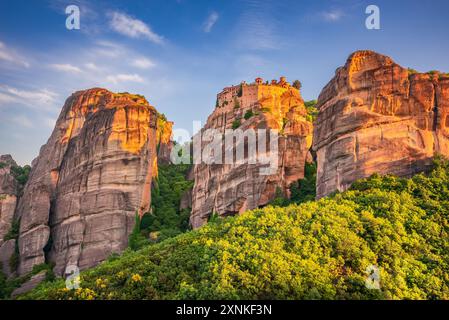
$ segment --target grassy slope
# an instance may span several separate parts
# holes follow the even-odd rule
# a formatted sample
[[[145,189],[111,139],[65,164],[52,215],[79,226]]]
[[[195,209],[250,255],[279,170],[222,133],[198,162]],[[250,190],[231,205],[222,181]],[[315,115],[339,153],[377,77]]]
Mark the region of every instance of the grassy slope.
[[[410,299],[449,299],[449,164],[440,160],[430,176],[418,175],[409,180],[392,177],[374,177],[356,183],[351,190],[327,199],[282,207],[268,207],[248,212],[243,215],[208,224],[198,230],[186,233],[134,252],[129,250],[120,257],[112,259],[91,270],[81,273],[81,289],[68,291],[62,280],[44,284],[22,298],[33,299],[296,299],[357,299],[361,298]],[[381,290],[369,290],[364,286],[370,264],[380,268]]]

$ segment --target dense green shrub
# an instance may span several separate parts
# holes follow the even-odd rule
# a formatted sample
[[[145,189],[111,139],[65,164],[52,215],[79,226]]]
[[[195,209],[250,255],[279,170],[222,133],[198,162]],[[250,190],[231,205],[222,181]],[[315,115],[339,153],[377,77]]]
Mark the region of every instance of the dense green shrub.
[[[244,119],[247,120],[251,118],[254,114],[252,110],[250,109],[251,110],[247,110],[244,115]]]
[[[412,68],[408,68],[408,74],[409,76],[415,74],[419,73],[418,72],[418,71]]]
[[[22,190],[28,180],[31,169],[32,168],[28,165],[26,165],[22,167],[20,166],[12,166],[11,169],[11,173],[18,182],[19,184],[19,188]]]
[[[316,163],[305,163],[305,169],[304,178],[292,184],[290,188],[291,194],[290,201],[298,204],[309,201],[314,201],[316,197],[316,172],[317,170]]]
[[[232,125],[232,129],[234,130],[240,127],[241,123],[240,119],[237,119],[233,121]]]
[[[45,282],[48,284],[55,280],[54,274],[52,270],[55,265],[49,264],[45,264],[35,265],[30,273],[26,275],[19,277],[15,277],[7,279],[7,277],[3,274],[2,269],[0,263],[0,299],[10,299],[12,292],[23,284],[31,279],[31,277],[43,271],[47,271],[46,272]]]
[[[239,97],[242,97],[243,93],[243,84],[240,84],[239,89],[237,93],[238,98]]]
[[[23,297],[30,299],[449,299],[449,163],[437,160],[435,168],[428,176],[420,174],[411,179],[375,176],[355,183],[352,189],[332,197],[282,208],[269,206],[234,217],[223,219],[135,252],[127,251],[119,258],[82,273],[80,289],[72,291],[65,289],[63,280],[45,284]],[[380,290],[368,289],[365,283],[372,265],[380,269]]]
[[[306,118],[308,121],[313,122],[315,121],[318,115],[318,110],[316,107],[317,101],[315,100],[310,100],[312,101],[307,101],[305,102],[305,106],[307,111],[307,115]]]
[[[302,88],[302,85],[300,81],[298,80],[294,80],[293,84],[292,85],[293,87],[299,90]]]
[[[17,239],[19,234],[20,224],[20,220],[18,219],[13,221],[10,229],[6,235],[5,235],[3,240],[6,241],[13,239]]]
[[[190,169],[190,165],[180,164],[178,165],[160,165],[158,168],[158,176],[152,190],[152,207],[151,212],[146,213],[141,220],[136,221],[136,225],[130,239],[130,248],[137,249],[148,243],[149,239],[153,242],[158,242],[170,237],[175,236],[189,229],[189,223],[190,209],[179,210],[181,197],[193,186],[193,181],[188,181],[186,177]]]

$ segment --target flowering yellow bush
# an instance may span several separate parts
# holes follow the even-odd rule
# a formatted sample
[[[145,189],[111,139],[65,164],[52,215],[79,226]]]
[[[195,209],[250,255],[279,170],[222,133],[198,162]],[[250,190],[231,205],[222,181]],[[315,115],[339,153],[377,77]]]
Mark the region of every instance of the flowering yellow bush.
[[[64,280],[44,284],[23,297],[27,299],[449,299],[449,162],[440,162],[428,176],[422,174],[409,179],[376,176],[355,183],[351,190],[317,201],[283,207],[269,206],[208,224],[199,229],[135,251],[128,250],[120,257],[82,273],[82,289],[66,291]],[[378,270],[379,289],[372,289],[367,284],[370,270]]]
[[[96,293],[92,290],[88,288],[81,288],[74,290],[75,292],[75,298],[79,299],[80,300],[91,300],[95,299],[96,295]]]
[[[133,282],[140,282],[142,281],[142,277],[138,274],[133,274],[131,278]]]

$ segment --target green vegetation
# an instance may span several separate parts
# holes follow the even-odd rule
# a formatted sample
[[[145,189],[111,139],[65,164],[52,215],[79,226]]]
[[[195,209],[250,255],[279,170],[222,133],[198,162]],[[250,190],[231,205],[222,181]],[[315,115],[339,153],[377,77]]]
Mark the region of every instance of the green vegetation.
[[[239,96],[237,97],[242,97],[243,93],[243,84],[240,84],[240,85],[237,95]]]
[[[129,240],[129,246],[132,250],[136,250],[147,244],[152,243],[159,242],[168,238],[173,237],[188,230],[189,224],[190,208],[181,210],[179,209],[182,196],[193,187],[193,181],[185,180],[191,165],[180,164],[179,165],[159,165],[158,170],[158,177],[155,182],[152,192],[152,208],[151,212],[145,214],[140,220],[136,213],[136,219],[135,226]]]
[[[275,199],[270,203],[273,206],[277,206],[284,207],[293,204],[299,204],[310,201],[314,201],[316,197],[316,172],[317,168],[315,163],[305,163],[305,169],[304,178],[297,181],[293,183],[290,187],[290,198],[287,198],[286,196],[280,188],[276,189]]]
[[[28,180],[31,169],[32,168],[28,165],[26,165],[22,167],[20,166],[12,166],[11,169],[11,173],[18,182],[19,184],[19,189],[22,190]]]
[[[316,197],[316,172],[317,170],[316,163],[305,163],[305,171],[304,178],[292,184],[290,188],[291,194],[290,201],[297,204],[310,201],[314,201]]]
[[[302,88],[302,85],[300,81],[299,80],[295,80],[292,85],[293,87],[299,90]]]
[[[416,70],[411,68],[408,68],[408,74],[409,76],[415,74],[420,73]]]
[[[16,277],[8,279],[4,273],[3,275],[2,269],[0,264],[0,300],[5,299],[10,299],[12,292],[23,284],[31,279],[31,277],[43,271],[46,271],[45,283],[49,284],[56,279],[52,270],[54,266],[47,264],[41,264],[39,265],[35,265],[30,273],[24,276],[20,277]]]
[[[0,169],[5,168],[8,164],[4,162],[0,162]]]
[[[13,221],[10,229],[6,235],[5,235],[3,240],[6,241],[14,239],[15,241],[15,249],[9,260],[9,266],[10,270],[16,270],[18,266],[19,262],[19,252],[18,241],[20,226],[20,219],[18,219]]]
[[[283,208],[270,206],[225,219],[220,219],[199,229],[135,251],[128,250],[122,256],[81,274],[81,289],[67,291],[63,280],[44,284],[22,298],[31,299],[449,299],[449,162],[437,160],[434,169],[428,176],[420,174],[411,179],[375,176],[355,183],[351,190],[317,201],[310,201],[299,205],[293,204]],[[372,266],[378,267],[380,274],[380,289],[368,289],[366,285]]]
[[[6,235],[5,235],[3,240],[6,241],[13,239],[17,239],[19,234],[20,224],[20,220],[18,219],[13,221],[10,229]]]
[[[254,114],[252,110],[250,109],[251,110],[247,110],[244,115],[244,119],[247,120],[253,116]]]
[[[305,102],[305,106],[307,111],[307,115],[306,117],[307,121],[314,122],[316,119],[318,115],[318,110],[316,107],[317,101],[315,100],[310,100],[312,101],[307,101]]]
[[[241,120],[239,119],[237,119],[233,121],[232,125],[232,129],[234,130],[240,127],[241,123]]]

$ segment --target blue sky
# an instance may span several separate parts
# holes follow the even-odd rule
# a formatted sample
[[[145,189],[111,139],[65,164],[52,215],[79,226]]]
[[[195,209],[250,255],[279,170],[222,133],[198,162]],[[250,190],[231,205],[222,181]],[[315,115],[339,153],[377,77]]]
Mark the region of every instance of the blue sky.
[[[359,49],[370,49],[389,55],[399,64],[422,71],[436,70],[449,71],[449,18],[449,0],[410,1],[314,0],[271,1],[267,0],[190,0],[132,1],[102,0],[97,1],[57,0],[50,1],[0,0],[0,154],[11,153],[20,164],[30,163],[53,130],[54,123],[66,98],[75,91],[95,87],[101,87],[120,92],[126,91],[145,95],[148,101],[175,123],[175,127],[192,130],[192,121],[197,120],[204,122],[214,107],[216,94],[225,86],[253,80],[257,75],[269,80],[284,75],[290,80],[299,79],[303,84],[302,92],[305,99],[315,99],[323,87],[332,77],[336,68],[343,65],[350,53]],[[365,25],[365,8],[373,3],[380,8],[381,30],[366,30]],[[71,4],[79,5],[81,12],[81,30],[67,30],[65,8]]]

